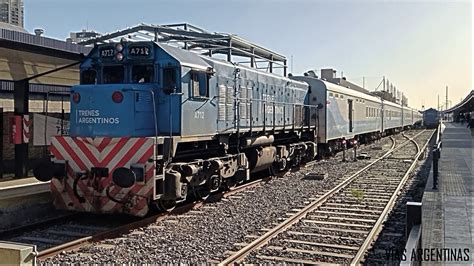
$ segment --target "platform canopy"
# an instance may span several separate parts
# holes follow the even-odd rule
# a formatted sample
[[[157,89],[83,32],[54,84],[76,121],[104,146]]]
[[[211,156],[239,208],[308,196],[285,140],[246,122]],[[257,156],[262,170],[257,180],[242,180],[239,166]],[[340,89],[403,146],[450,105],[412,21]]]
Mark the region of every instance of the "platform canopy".
[[[445,114],[451,113],[460,114],[458,113],[473,112],[474,110],[474,90],[471,90],[469,94],[459,103],[452,107],[444,111]]]
[[[96,38],[82,42],[79,44],[88,45],[123,41],[153,41],[167,44],[184,49],[193,51],[197,53],[212,56],[221,55],[230,62],[244,64],[259,69],[263,69],[269,72],[273,73],[274,69],[282,69],[285,76],[287,71],[287,60],[285,56],[242,38],[234,34],[222,33],[213,33],[189,24],[181,23],[182,24],[159,25],[152,25],[142,24],[112,33],[106,34]]]
[[[30,82],[36,84],[43,84],[69,86],[78,84],[79,80],[79,70],[78,65],[57,71],[54,70],[80,61],[84,54],[87,54],[91,48],[75,44],[22,32],[5,29],[0,29],[0,80],[7,81],[14,81],[33,78]],[[46,76],[41,74],[50,72]]]

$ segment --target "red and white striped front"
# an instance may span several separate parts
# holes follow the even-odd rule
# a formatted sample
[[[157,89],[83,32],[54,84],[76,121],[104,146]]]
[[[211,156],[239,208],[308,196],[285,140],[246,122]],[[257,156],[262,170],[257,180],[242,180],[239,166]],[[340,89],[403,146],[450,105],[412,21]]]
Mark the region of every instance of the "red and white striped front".
[[[52,178],[51,187],[54,199],[54,203],[57,208],[78,211],[104,213],[125,213],[137,216],[144,216],[148,211],[149,202],[153,197],[155,169],[154,159],[155,153],[153,138],[132,138],[128,137],[112,138],[107,137],[93,138],[55,136],[52,140],[50,151],[56,160],[66,160],[67,175],[65,179]],[[145,173],[144,182],[138,182],[129,188],[123,188],[114,184],[112,180],[112,174],[116,168],[123,167],[129,168],[132,164],[141,164],[145,166]],[[90,174],[92,167],[108,168],[109,177],[96,177]],[[73,188],[76,177],[76,193]]]

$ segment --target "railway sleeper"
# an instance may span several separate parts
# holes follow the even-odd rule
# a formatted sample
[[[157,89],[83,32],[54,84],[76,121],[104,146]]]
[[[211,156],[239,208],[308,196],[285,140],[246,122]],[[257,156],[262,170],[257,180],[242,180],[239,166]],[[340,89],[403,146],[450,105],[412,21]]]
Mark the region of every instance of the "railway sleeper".
[[[366,200],[370,200],[381,201],[390,199],[393,196],[391,195],[387,195],[388,193],[387,194],[383,196],[379,194],[372,194],[369,192],[367,192],[363,191],[363,194],[359,195],[354,194],[356,193],[351,192],[347,192],[341,195],[337,195],[345,199],[354,199],[354,198],[358,199],[359,197],[362,199]]]
[[[372,218],[376,218],[380,217],[378,215],[370,214],[364,213],[366,214],[354,213],[347,212],[327,211],[317,210],[313,212],[323,214],[334,216],[341,216],[348,217],[346,216],[361,217]]]
[[[338,235],[334,235],[319,233],[300,232],[298,231],[287,231],[286,234],[291,235],[303,236],[308,237],[327,238],[339,239],[344,240],[358,241],[362,241],[366,238],[365,237],[361,237],[359,238],[343,236]]]
[[[367,211],[367,208],[372,209],[380,209],[382,210],[386,207],[384,206],[372,206],[356,204],[346,204],[330,202],[326,202],[325,205],[327,205],[331,207],[343,207],[341,208],[348,207],[352,207],[360,208],[362,212],[363,211]]]
[[[370,229],[374,226],[373,225],[353,224],[349,223],[335,222],[323,221],[307,219],[303,219],[302,222],[305,223],[318,224],[325,225],[340,226],[352,228],[361,228]]]
[[[348,205],[365,204],[369,206],[385,206],[388,201],[388,199],[372,199],[366,196],[362,197],[364,198],[359,199],[354,196],[346,196],[346,197],[335,199],[331,201],[328,202],[331,203],[342,203]]]
[[[346,221],[359,222],[370,223],[374,223],[377,221],[373,219],[368,219],[354,218],[346,217],[328,216],[309,215],[306,217],[309,219],[324,219],[340,221]]]
[[[322,251],[308,250],[295,248],[291,248],[275,246],[268,246],[270,247],[266,247],[266,249],[282,251],[296,253],[310,254],[323,256],[328,257],[334,257],[350,259],[354,257],[354,255],[348,254],[339,253]]]
[[[305,265],[319,265],[323,263],[323,262],[318,261],[314,261],[303,259],[297,259],[274,256],[258,255],[257,254],[257,258],[262,260],[274,262],[274,261],[283,262],[294,264]]]
[[[357,252],[359,249],[359,247],[357,246],[352,246],[335,244],[323,243],[307,241],[297,240],[287,239],[282,240],[285,242],[296,244],[298,244],[312,246],[324,248],[329,248],[338,249],[349,250]]]
[[[325,206],[321,206],[320,209],[324,210],[341,211],[347,212],[366,213],[370,213],[379,214],[383,211],[378,210],[362,209],[347,208],[341,207]]]
[[[369,232],[370,231],[352,229],[338,228],[327,227],[315,226],[306,226],[298,225],[298,228],[302,231],[308,231],[315,232],[313,231],[322,232],[326,232],[328,231],[338,233],[358,234],[363,236],[366,237]]]

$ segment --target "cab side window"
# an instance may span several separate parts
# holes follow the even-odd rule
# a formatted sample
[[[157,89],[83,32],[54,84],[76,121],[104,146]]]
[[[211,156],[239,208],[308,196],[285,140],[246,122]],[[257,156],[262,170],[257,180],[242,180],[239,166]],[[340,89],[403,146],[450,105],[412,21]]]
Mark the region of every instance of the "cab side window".
[[[163,69],[163,88],[165,92],[169,94],[173,92],[177,87],[176,76],[176,69],[174,68],[169,68],[169,67]]]
[[[209,81],[208,74],[204,72],[193,71],[191,72],[190,83],[190,87],[192,95],[192,97],[201,98],[205,98],[209,97]]]

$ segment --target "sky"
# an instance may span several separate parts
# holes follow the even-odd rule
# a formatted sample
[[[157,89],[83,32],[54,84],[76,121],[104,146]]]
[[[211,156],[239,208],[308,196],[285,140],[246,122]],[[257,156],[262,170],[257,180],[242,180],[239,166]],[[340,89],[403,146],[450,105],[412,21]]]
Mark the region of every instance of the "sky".
[[[94,30],[101,33],[112,32],[142,23],[152,24],[189,23],[213,32],[232,33],[287,56],[292,74],[299,75],[311,69],[335,68],[339,78],[342,72],[347,79],[362,86],[364,76],[366,89],[374,90],[384,76],[408,97],[408,104],[416,109],[437,107],[437,97],[444,105],[446,85],[449,89],[450,106],[456,104],[472,90],[472,1],[384,1],[366,0],[358,1],[262,0],[258,1],[246,0],[196,0],[192,1],[174,0],[170,1],[150,0],[24,0],[25,16],[25,27],[30,33],[36,28],[43,28],[46,36],[65,40],[70,32],[85,29]]]

